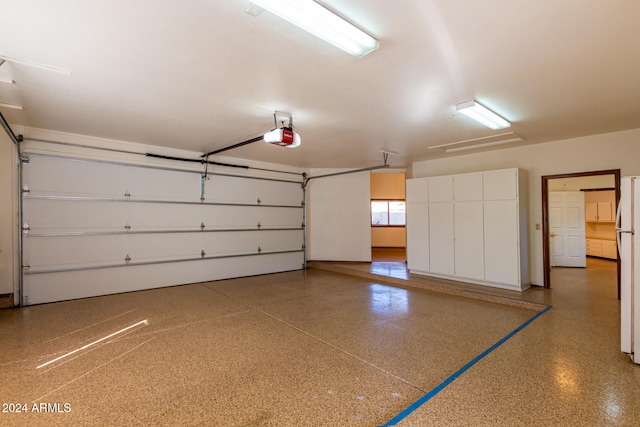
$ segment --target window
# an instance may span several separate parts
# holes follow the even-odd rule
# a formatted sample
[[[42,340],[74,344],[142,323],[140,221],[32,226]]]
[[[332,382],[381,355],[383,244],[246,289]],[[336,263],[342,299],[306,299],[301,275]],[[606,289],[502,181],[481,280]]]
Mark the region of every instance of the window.
[[[406,218],[405,201],[373,200],[375,201],[371,201],[371,224],[374,226],[404,226],[406,223]]]

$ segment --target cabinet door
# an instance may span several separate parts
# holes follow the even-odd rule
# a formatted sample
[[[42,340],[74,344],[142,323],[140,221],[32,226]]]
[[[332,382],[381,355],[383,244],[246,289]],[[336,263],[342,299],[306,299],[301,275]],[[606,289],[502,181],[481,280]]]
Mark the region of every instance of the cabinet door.
[[[515,200],[518,196],[518,169],[507,169],[505,170],[489,171],[483,173],[483,188],[484,200]]]
[[[453,192],[455,201],[483,201],[483,173],[472,173],[470,174],[462,174],[453,176]]]
[[[589,255],[593,256],[602,257],[603,255],[603,245],[601,240],[595,240],[591,239],[590,244],[589,251]]]
[[[598,204],[595,202],[588,202],[586,203],[585,204],[585,221],[588,222],[593,222],[597,221],[598,215]]]
[[[450,176],[439,177],[429,178],[429,202],[453,202],[453,178]]]
[[[428,178],[417,178],[415,179],[410,179],[406,181],[406,193],[405,197],[407,203],[421,203],[428,202]]]
[[[484,249],[485,259],[485,280],[498,283],[514,285],[519,285],[519,239],[517,202],[513,201],[484,201],[484,237],[485,245]]]
[[[407,222],[406,227],[407,249],[407,266],[409,270],[418,271],[429,271],[429,205],[426,203],[408,203],[406,208]]]
[[[602,242],[602,256],[606,258],[613,259],[617,259],[617,246],[616,241],[609,241],[607,240]]]
[[[612,214],[612,202],[597,202],[598,218],[598,222],[613,222],[614,218]]]
[[[454,275],[454,248],[453,203],[429,203],[429,234],[430,256],[430,272],[447,275]]]
[[[483,218],[483,202],[461,202],[454,205],[454,234],[455,264],[455,276],[480,280],[484,280],[484,241]]]

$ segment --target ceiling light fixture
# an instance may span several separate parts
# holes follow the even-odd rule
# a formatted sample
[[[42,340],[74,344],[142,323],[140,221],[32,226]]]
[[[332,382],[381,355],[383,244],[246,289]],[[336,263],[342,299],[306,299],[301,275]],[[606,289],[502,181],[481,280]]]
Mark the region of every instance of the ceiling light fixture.
[[[15,83],[15,81],[11,79],[0,78],[0,83],[13,84]]]
[[[361,57],[378,48],[379,44],[377,40],[313,0],[252,0],[253,3],[326,41],[356,57]]]
[[[511,125],[509,122],[492,111],[473,100],[465,102],[456,105],[456,110],[470,118],[494,130],[496,130],[510,127]]]

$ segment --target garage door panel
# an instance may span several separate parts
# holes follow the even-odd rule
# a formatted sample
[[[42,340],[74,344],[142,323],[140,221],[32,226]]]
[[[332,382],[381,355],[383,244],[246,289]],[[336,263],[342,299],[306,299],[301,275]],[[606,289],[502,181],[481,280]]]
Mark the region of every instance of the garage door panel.
[[[244,176],[211,176],[205,183],[205,201],[200,201],[201,173],[45,156],[31,153],[23,177],[29,188],[23,199],[23,220],[28,226],[23,238],[23,304],[31,304],[202,281],[302,268],[304,238],[301,183]],[[124,269],[133,281],[124,280]],[[270,257],[278,262],[272,263],[261,257]]]
[[[296,253],[257,255],[243,257],[148,265],[129,265],[117,268],[71,271],[64,273],[25,274],[23,296],[25,305],[39,304],[54,301],[61,301],[117,293],[128,292],[182,284],[193,283],[294,270],[299,270],[303,263],[303,252]]]
[[[245,206],[247,207],[230,206],[157,203],[142,203],[53,200],[26,198],[23,219],[29,226],[31,231],[50,231],[83,230],[88,231],[123,230],[127,226],[132,230],[146,230],[199,229],[203,223],[206,228],[257,228],[258,224],[264,227],[283,227],[300,226],[302,221],[300,208],[272,208]]]
[[[27,197],[24,201],[23,222],[27,223],[32,231],[99,230],[122,230],[127,221],[127,207],[122,204],[90,201],[83,202],[59,200],[36,199]]]
[[[214,202],[241,203],[252,204],[257,203],[259,198],[261,204],[266,205],[274,205],[301,206],[302,199],[301,184],[287,182],[256,180],[244,180],[240,183],[237,178],[226,176],[212,176],[205,181],[205,200],[208,202]]]
[[[50,269],[54,267],[67,268],[71,266],[84,266],[125,263],[125,259],[128,255],[132,262],[143,261],[175,259],[201,256],[203,250],[208,257],[221,255],[257,253],[259,247],[264,252],[301,249],[302,230],[278,231],[256,231],[247,232],[183,233],[178,240],[166,234],[128,234],[130,235],[28,237],[23,259],[33,272],[43,268]]]
[[[125,165],[66,158],[31,155],[29,163],[25,164],[23,183],[28,186],[31,194],[103,197],[124,197],[128,193],[131,197],[142,198],[168,198],[178,200],[190,200],[197,201],[200,197],[200,175],[188,172],[149,168],[132,165]]]

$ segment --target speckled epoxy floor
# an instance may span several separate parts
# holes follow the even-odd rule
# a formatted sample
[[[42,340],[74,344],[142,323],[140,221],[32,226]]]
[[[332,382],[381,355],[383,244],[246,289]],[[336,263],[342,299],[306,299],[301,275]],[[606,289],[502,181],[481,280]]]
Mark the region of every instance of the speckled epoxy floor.
[[[538,313],[533,306],[508,305],[410,286],[390,286],[387,281],[328,272],[317,269],[190,285],[0,311],[0,395],[4,404],[26,403],[27,413],[0,413],[1,425],[161,425],[290,426],[384,425],[459,369]],[[398,421],[400,425],[632,425],[639,421],[640,370],[618,351],[618,303],[606,271],[611,266],[604,261],[590,269],[603,272],[595,275],[577,271],[554,271],[553,290],[533,289],[515,297],[555,306],[500,346],[482,358],[431,399]],[[33,403],[48,403],[53,413],[34,412]]]

